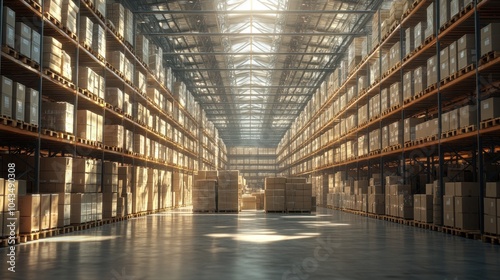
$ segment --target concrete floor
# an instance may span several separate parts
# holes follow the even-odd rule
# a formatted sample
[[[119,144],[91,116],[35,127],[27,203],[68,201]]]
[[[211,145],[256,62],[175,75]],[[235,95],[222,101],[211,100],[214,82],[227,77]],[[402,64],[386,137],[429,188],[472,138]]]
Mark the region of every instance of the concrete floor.
[[[192,214],[186,211],[175,211],[143,217],[101,227],[37,241],[17,246],[15,273],[7,271],[7,248],[0,248],[0,279],[100,279],[123,280],[156,279],[315,279],[459,279],[500,279],[500,246],[368,218],[341,212],[320,208],[315,215],[298,215],[266,214],[262,212],[243,212],[239,214]]]

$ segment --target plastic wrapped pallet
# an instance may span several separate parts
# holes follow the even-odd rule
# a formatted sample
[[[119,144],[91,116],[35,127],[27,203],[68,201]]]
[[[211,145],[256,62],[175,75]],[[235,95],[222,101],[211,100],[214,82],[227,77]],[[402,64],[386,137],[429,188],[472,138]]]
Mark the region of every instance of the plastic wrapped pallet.
[[[43,102],[42,105],[42,127],[45,128],[57,131],[65,132],[71,134],[75,131],[73,129],[74,123],[73,119],[74,113],[74,107],[72,104],[64,102]]]

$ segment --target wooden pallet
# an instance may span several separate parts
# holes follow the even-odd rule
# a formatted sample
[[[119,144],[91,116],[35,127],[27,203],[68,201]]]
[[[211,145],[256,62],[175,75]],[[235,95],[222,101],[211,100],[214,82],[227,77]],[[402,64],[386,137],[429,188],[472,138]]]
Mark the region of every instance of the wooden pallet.
[[[275,211],[265,210],[266,213],[272,213],[270,214],[277,213],[286,213],[286,211],[285,210],[281,211]]]
[[[52,78],[51,79],[60,83],[61,84],[74,90],[76,90],[76,85],[62,76],[52,70],[48,68],[44,68],[43,73],[48,76]]]
[[[413,96],[412,96],[409,98],[403,100],[403,104],[406,105],[409,103],[413,102],[416,98],[415,99],[415,95]]]
[[[18,60],[27,65],[39,71],[40,69],[40,64],[28,57],[23,55],[24,54],[19,53],[18,56]]]
[[[19,53],[14,49],[8,46],[4,45],[2,47],[2,52],[3,52],[17,59],[19,57]]]
[[[124,43],[127,48],[133,53],[135,53],[134,48],[129,42],[124,40]]]
[[[447,138],[452,137],[458,135],[458,129],[453,129],[455,130],[449,130],[451,131],[444,132],[441,134],[441,138]]]
[[[8,238],[3,238],[5,239],[0,239],[0,247],[9,247],[13,245],[8,243],[10,239]],[[20,244],[21,242],[20,236],[18,235],[13,239],[15,240],[15,244]]]
[[[368,155],[370,156],[377,155],[381,153],[381,150],[376,150],[374,151],[370,151]]]
[[[480,123],[480,128],[483,129],[499,125],[500,123],[500,118],[494,118],[496,119],[491,119],[485,120]]]
[[[500,52],[496,51],[492,51],[484,55],[480,58],[479,64],[482,65],[486,64],[495,59],[499,57],[500,56]]]
[[[460,128],[459,127],[458,134],[462,134],[471,132],[476,130],[476,126],[474,125],[470,125],[470,126]]]
[[[62,29],[65,33],[73,39],[73,40],[78,41],[78,35],[72,31],[70,30],[65,26],[63,26]]]
[[[48,12],[45,12],[44,15],[49,21],[59,28],[62,29],[63,27],[62,23]]]
[[[398,145],[394,145],[384,148],[383,150],[382,148],[382,152],[388,152],[397,150],[401,149],[401,144],[396,144]]]
[[[446,227],[441,227],[441,231],[445,233],[470,239],[477,240],[481,239],[481,235],[479,231],[475,230],[465,230],[456,228]]]
[[[422,45],[427,45],[431,43],[435,38],[435,34],[432,34],[432,35],[428,37],[424,40],[424,44]]]
[[[194,213],[201,214],[205,213],[210,214],[216,213],[216,211],[214,210],[193,210],[192,212]]]
[[[409,141],[404,143],[404,148],[408,148],[413,146],[414,142],[413,141]]]
[[[40,13],[42,12],[42,8],[40,4],[33,0],[24,0],[36,10]]]
[[[500,245],[500,237],[497,235],[493,235],[486,233],[485,234],[481,236],[481,238],[482,242],[489,243],[496,245]]]

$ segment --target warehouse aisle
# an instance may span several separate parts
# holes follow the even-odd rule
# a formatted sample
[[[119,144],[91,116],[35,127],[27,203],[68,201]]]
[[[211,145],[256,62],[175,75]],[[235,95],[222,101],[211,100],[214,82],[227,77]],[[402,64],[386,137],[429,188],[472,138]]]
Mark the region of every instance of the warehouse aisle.
[[[297,215],[265,214],[261,212],[243,212],[239,214],[192,214],[186,211],[174,211],[141,218],[17,246],[16,273],[7,272],[7,248],[0,248],[0,279],[102,279],[128,280],[153,279],[364,279],[406,278],[423,279],[495,279],[500,273],[500,247],[471,240],[326,209],[319,209],[316,215]]]

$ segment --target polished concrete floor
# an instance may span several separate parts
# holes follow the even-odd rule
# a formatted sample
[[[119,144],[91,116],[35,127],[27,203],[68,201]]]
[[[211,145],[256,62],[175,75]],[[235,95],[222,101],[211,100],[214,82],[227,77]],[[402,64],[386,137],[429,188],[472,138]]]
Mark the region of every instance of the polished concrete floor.
[[[8,271],[8,248],[0,248],[0,279],[85,279],[128,280],[151,279],[278,279],[422,279],[500,279],[500,246],[363,217],[326,209],[318,209],[317,213],[302,215],[266,214],[262,212],[243,212],[239,214],[192,214],[185,209],[143,217],[101,227],[37,241],[17,246],[15,273]]]

